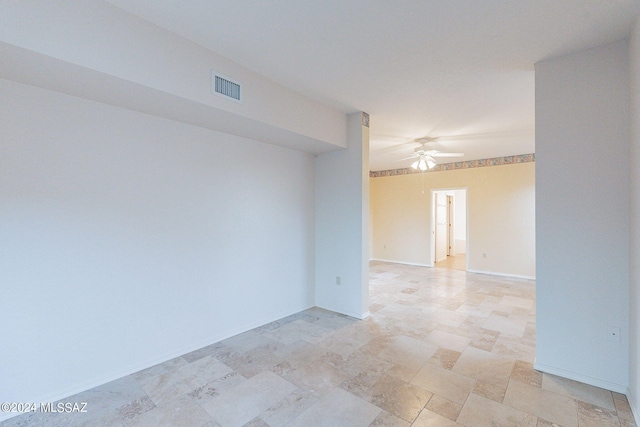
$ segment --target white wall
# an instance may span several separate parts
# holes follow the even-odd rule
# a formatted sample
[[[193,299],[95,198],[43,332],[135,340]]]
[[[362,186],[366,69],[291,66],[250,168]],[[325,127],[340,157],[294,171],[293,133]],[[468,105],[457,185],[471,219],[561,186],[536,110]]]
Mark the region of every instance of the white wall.
[[[367,317],[368,313],[369,229],[369,128],[362,125],[362,113],[358,112],[348,115],[349,149],[317,155],[316,162],[316,257],[315,293],[317,306],[359,318]],[[340,286],[336,282],[336,276],[340,277]]]
[[[628,383],[629,361],[629,267],[629,152],[627,46],[625,42],[619,42],[536,64],[536,210],[537,266],[537,334],[536,369],[625,393]],[[620,327],[622,341],[618,343],[607,341],[608,326]]]
[[[314,305],[314,156],[0,79],[0,275],[0,325],[4,326],[0,356],[0,401],[34,402],[64,397]]]
[[[535,176],[533,163],[522,163],[505,165],[423,173],[424,177],[420,174],[401,175],[371,178],[371,204],[373,227],[373,259],[422,265],[431,265],[430,253],[431,239],[429,220],[430,216],[430,191],[434,189],[455,188],[467,188],[468,218],[468,249],[467,258],[469,271],[481,272],[531,278],[535,277]]]
[[[631,120],[630,145],[630,192],[631,198],[630,221],[630,300],[630,351],[629,355],[630,365],[630,374],[628,398],[636,417],[636,422],[640,424],[640,273],[640,18],[636,23],[629,42],[630,54],[629,60],[630,68],[630,116]]]

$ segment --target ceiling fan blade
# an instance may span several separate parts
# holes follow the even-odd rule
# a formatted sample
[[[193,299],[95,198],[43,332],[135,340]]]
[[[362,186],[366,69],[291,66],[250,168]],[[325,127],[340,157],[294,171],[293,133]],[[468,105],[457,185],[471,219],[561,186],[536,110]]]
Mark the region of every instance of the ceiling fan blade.
[[[464,155],[464,153],[453,153],[439,152],[435,152],[430,155],[433,157],[463,157]]]
[[[418,156],[415,155],[401,159],[397,160],[398,161],[403,161],[412,159],[416,159],[420,157]]]

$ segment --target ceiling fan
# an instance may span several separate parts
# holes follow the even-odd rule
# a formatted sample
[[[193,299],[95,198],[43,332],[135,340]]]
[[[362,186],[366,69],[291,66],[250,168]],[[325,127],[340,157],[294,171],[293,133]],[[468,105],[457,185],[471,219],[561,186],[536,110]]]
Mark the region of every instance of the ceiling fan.
[[[426,137],[424,138],[416,139],[415,142],[420,143],[420,146],[414,149],[414,155],[402,160],[412,159],[416,159],[411,165],[412,169],[424,171],[434,168],[436,165],[436,158],[445,157],[460,157],[464,156],[464,153],[452,153],[442,152],[432,149],[428,149],[427,144],[435,142],[438,138]]]

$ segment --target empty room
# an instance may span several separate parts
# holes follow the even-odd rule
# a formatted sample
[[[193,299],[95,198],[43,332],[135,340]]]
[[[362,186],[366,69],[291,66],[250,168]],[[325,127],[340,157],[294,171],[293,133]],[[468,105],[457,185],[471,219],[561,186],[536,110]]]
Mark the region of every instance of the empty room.
[[[0,321],[0,426],[191,426],[206,427],[347,426],[576,426],[636,426],[640,421],[640,17],[639,0],[501,1],[252,1],[8,0],[0,2]]]

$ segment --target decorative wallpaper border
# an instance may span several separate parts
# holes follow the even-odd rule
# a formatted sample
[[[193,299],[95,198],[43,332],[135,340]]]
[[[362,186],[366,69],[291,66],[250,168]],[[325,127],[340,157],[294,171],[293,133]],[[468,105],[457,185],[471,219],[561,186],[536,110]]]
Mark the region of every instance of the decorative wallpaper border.
[[[465,169],[511,164],[535,162],[535,153],[525,154],[484,159],[438,164],[432,169],[425,172]],[[421,173],[421,171],[410,168],[405,168],[377,171],[370,171],[369,175],[371,178],[401,175],[405,175],[417,173]]]
[[[362,112],[362,126],[369,127],[370,119],[370,117],[368,113],[364,112]]]

